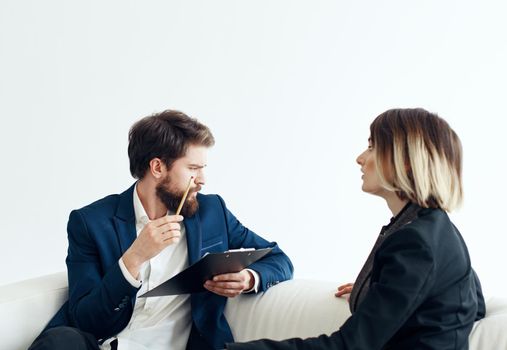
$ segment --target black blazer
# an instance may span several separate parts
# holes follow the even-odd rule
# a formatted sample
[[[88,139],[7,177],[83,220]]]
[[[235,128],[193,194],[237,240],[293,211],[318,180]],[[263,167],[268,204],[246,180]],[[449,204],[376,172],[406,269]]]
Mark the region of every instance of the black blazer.
[[[362,349],[366,350],[387,349],[433,349],[438,350],[455,349],[468,349],[468,340],[474,321],[484,317],[485,306],[479,281],[471,266],[468,250],[461,235],[444,211],[437,209],[420,209],[417,218],[386,238],[375,254],[369,290],[354,314],[346,321],[338,331],[329,336],[324,335],[304,340],[296,338],[279,342],[263,340],[240,344],[228,344],[227,349],[268,349],[272,350],[307,349]]]

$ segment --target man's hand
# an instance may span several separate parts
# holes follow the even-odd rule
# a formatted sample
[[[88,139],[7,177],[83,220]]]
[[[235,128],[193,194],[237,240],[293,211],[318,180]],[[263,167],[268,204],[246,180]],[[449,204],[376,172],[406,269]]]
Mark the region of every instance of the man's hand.
[[[340,297],[344,295],[346,295],[347,301],[349,301],[350,295],[350,294],[352,291],[353,287],[353,283],[347,283],[347,284],[339,286],[337,289],[337,291],[335,294],[336,297]]]
[[[169,245],[179,242],[181,235],[180,228],[180,223],[184,217],[180,215],[170,215],[154,220],[146,224],[136,239],[122,257],[123,262],[130,273],[134,278],[138,277],[141,265],[146,261],[157,255]]]
[[[243,292],[243,291],[252,289],[254,285],[255,280],[251,272],[245,269],[237,273],[231,273],[218,275],[214,276],[212,280],[205,281],[204,288],[216,294],[227,297],[235,297]]]

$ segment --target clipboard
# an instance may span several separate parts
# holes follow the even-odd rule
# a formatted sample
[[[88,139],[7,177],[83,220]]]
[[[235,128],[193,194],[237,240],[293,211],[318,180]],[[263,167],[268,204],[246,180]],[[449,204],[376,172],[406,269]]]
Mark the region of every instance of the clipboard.
[[[273,248],[253,249],[243,249],[231,250],[220,253],[209,253],[205,255],[198,261],[158,286],[138,297],[152,297],[170,295],[189,294],[207,291],[202,285],[214,276],[219,274],[239,272],[261,258],[268,254]]]

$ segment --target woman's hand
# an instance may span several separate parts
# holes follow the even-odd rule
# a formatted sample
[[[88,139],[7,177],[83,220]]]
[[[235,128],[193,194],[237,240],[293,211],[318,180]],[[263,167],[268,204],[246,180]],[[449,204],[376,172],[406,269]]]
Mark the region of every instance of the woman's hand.
[[[346,295],[346,298],[348,302],[349,300],[350,294],[352,291],[353,287],[353,283],[347,283],[347,284],[339,286],[337,289],[337,291],[335,294],[336,297],[340,297],[344,295]]]

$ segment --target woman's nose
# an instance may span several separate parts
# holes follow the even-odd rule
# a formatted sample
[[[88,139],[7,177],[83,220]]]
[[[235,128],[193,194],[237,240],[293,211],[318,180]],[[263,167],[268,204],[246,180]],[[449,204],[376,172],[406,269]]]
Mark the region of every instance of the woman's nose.
[[[365,152],[361,153],[356,159],[356,161],[359,165],[363,165],[364,163],[364,156],[363,158],[364,153]]]

